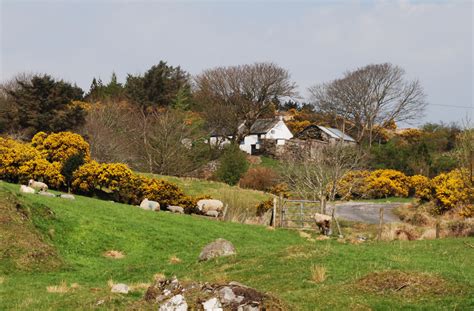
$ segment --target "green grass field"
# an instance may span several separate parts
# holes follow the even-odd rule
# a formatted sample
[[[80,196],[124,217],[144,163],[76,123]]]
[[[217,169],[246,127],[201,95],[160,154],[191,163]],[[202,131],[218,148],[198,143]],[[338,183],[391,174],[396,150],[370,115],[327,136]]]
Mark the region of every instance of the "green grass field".
[[[282,300],[289,310],[474,310],[474,250],[466,244],[473,244],[472,238],[419,241],[368,242],[361,244],[340,243],[335,240],[310,241],[293,231],[209,220],[202,217],[145,211],[136,207],[77,196],[75,201],[31,195],[18,194],[19,186],[2,182],[0,186],[0,310],[53,310],[114,309],[157,309],[157,305],[149,305],[143,302],[144,286],[137,286],[129,295],[110,294],[108,280],[130,284],[150,283],[155,273],[191,280],[218,282],[234,280],[272,294]],[[399,289],[360,287],[361,279],[370,274],[387,270],[406,273],[421,278],[426,273],[436,281],[432,287],[408,285]],[[217,238],[226,238],[237,247],[238,256],[200,263],[196,260],[202,247]],[[312,282],[311,269],[315,265],[325,267],[328,279],[320,283]],[[112,259],[102,256],[107,250],[117,250],[124,253],[124,259]],[[46,287],[62,284],[68,290],[63,293],[48,292]],[[172,255],[182,259],[180,263],[169,262]]]

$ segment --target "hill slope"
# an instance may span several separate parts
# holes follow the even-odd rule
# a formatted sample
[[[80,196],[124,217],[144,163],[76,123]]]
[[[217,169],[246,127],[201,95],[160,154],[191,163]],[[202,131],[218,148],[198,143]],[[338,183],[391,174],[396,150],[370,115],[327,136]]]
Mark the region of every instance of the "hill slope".
[[[9,202],[16,200],[30,213],[33,229],[41,233],[45,243],[52,246],[62,265],[50,263],[38,269],[24,269],[12,268],[11,259],[0,258],[0,310],[36,309],[81,309],[98,308],[103,309],[158,308],[142,302],[144,283],[150,282],[156,273],[187,279],[215,282],[234,280],[273,294],[283,300],[290,310],[341,309],[396,309],[410,307],[414,309],[472,309],[474,292],[473,252],[464,243],[470,239],[451,239],[432,241],[367,243],[358,245],[344,244],[331,240],[313,242],[300,237],[297,232],[282,230],[269,230],[263,227],[213,221],[196,216],[149,212],[130,206],[78,196],[75,201],[31,195],[17,195],[18,185],[0,183],[0,208],[4,211]],[[361,278],[373,272],[386,270],[403,271],[417,276],[424,272],[439,279],[442,286],[435,291],[414,292],[406,290],[387,292],[374,292],[358,285]],[[238,252],[237,256],[204,263],[196,262],[202,247],[216,238],[226,238],[234,243]],[[134,290],[127,296],[111,294],[107,284],[111,280],[135,285]],[[311,282],[311,269],[314,264],[327,268],[328,279],[321,283]],[[126,257],[113,260],[102,255],[109,250],[121,251]],[[181,261],[169,260],[175,256]]]

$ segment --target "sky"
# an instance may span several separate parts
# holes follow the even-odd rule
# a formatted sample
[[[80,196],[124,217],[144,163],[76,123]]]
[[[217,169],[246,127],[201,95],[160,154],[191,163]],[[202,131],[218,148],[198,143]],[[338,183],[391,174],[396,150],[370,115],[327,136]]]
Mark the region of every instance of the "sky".
[[[267,61],[288,69],[297,84],[302,101],[308,98],[307,87],[342,77],[345,72],[370,64],[390,62],[406,70],[406,80],[419,79],[424,89],[428,105],[425,116],[416,121],[414,125],[430,122],[459,122],[474,117],[473,88],[473,25],[474,1],[468,1],[285,1],[100,1],[44,1],[0,0],[0,82],[7,81],[20,72],[46,73],[76,83],[87,92],[93,77],[100,77],[106,83],[113,71],[123,83],[128,73],[141,74],[162,59],[174,66],[179,66],[194,75],[209,68]]]

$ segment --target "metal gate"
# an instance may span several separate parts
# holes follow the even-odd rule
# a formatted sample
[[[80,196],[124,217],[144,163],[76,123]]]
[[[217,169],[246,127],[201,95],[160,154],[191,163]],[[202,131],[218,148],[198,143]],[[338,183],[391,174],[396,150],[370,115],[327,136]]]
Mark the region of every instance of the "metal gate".
[[[317,229],[314,222],[312,218],[313,215],[320,212],[320,201],[300,200],[279,199],[279,206],[279,223],[278,223],[280,227],[291,228],[295,228],[313,230]]]

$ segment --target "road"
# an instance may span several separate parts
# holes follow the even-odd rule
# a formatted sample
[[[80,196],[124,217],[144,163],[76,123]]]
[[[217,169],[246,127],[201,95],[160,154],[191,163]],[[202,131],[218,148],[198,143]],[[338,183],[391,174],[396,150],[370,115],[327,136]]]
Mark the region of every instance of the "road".
[[[393,211],[396,207],[403,205],[403,203],[379,203],[357,202],[345,202],[343,203],[337,203],[335,213],[336,217],[348,220],[366,223],[373,224],[379,223],[379,211],[381,207],[384,207],[384,223],[400,222],[399,217],[394,214]],[[332,206],[328,206],[329,213],[332,213]]]

